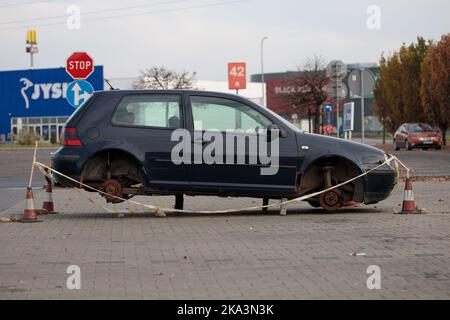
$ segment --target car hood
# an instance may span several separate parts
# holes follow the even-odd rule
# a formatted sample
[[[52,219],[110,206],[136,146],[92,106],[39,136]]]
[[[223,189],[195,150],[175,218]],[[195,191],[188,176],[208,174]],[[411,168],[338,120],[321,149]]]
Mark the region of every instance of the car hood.
[[[351,141],[325,136],[315,134],[299,133],[298,132],[297,137],[300,153],[306,149],[308,150],[307,157],[317,158],[335,155],[346,158],[360,165],[369,164],[376,164],[385,160],[386,153],[380,149],[363,144]]]

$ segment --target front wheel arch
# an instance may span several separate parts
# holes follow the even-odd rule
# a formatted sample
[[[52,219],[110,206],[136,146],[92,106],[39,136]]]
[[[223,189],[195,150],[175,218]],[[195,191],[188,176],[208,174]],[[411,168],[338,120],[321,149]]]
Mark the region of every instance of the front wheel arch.
[[[314,192],[320,191],[324,189],[325,183],[324,175],[322,171],[325,166],[333,166],[335,169],[332,176],[338,180],[333,182],[333,186],[358,176],[364,172],[362,168],[353,161],[342,156],[336,155],[328,155],[316,159],[309,164],[307,166],[303,171],[298,187],[299,195],[305,195]],[[364,203],[364,179],[361,178],[343,187],[345,201],[353,201],[359,203]]]

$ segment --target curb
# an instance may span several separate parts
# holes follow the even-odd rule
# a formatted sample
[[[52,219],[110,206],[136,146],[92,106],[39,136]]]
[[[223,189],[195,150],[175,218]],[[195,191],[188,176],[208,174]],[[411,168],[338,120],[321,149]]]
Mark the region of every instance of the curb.
[[[413,176],[409,179],[413,182],[443,182],[450,181],[450,176],[446,175],[444,176]],[[406,180],[406,176],[401,176],[400,175],[399,180],[405,182]]]

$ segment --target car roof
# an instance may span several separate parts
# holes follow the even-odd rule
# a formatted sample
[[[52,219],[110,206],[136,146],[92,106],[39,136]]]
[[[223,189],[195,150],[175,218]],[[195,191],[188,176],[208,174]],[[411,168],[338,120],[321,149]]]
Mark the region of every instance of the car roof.
[[[235,94],[211,91],[200,90],[186,89],[128,89],[124,90],[117,89],[113,90],[109,90],[97,91],[97,94],[107,95],[111,94],[111,95],[142,94],[153,94],[157,93],[162,94],[181,94],[185,93],[192,94],[200,94],[218,96],[232,98],[236,98],[243,99],[244,97]]]

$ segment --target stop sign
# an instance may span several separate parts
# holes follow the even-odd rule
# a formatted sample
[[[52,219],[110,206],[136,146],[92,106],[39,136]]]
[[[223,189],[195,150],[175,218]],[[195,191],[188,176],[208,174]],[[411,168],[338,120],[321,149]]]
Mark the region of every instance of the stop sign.
[[[66,71],[72,78],[77,79],[85,79],[91,75],[94,70],[94,64],[92,58],[85,52],[75,52],[67,59],[66,64]]]

